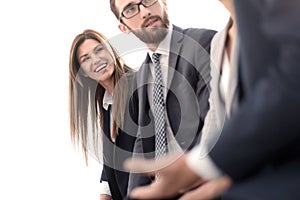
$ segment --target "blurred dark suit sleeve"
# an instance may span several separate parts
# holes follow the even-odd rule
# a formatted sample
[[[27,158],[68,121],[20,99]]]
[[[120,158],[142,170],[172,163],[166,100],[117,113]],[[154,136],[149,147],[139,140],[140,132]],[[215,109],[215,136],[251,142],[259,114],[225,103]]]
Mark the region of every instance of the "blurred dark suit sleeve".
[[[300,196],[298,188],[300,183],[300,148],[299,144],[300,140],[300,49],[300,0],[288,0],[284,1],[276,0],[236,0],[235,5],[240,45],[239,70],[240,92],[239,107],[226,124],[217,143],[210,153],[211,158],[221,170],[233,178],[236,184],[229,192],[237,194],[233,198],[250,195],[254,199],[298,199]]]

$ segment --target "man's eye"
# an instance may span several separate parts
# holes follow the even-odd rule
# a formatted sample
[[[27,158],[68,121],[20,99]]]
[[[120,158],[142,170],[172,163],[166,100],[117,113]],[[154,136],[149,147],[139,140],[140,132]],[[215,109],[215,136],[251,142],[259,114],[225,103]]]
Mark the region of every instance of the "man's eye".
[[[143,3],[143,4],[148,6],[149,5],[154,3],[156,1],[154,0],[144,0]]]
[[[137,6],[135,5],[133,6],[132,6],[126,9],[125,12],[127,14],[131,14],[136,12],[137,10]]]

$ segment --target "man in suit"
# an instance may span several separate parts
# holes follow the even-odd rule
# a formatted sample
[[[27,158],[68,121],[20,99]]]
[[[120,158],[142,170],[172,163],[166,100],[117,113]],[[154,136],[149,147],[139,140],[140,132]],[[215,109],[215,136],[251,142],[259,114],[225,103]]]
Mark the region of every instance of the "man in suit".
[[[139,188],[132,192],[131,196],[137,199],[160,199],[175,196],[197,182],[205,183],[206,191],[215,193],[224,192],[224,188],[220,191],[218,187],[231,186],[229,190],[223,194],[223,199],[300,199],[299,187],[300,181],[300,145],[300,125],[299,121],[300,109],[300,33],[299,18],[300,4],[298,0],[247,0],[241,1],[235,0],[235,6],[239,37],[239,104],[237,109],[226,123],[216,144],[205,158],[197,158],[199,147],[194,148],[192,152],[182,157],[171,165],[161,170],[155,170],[154,173],[161,173],[160,181],[154,183],[149,187]],[[137,170],[152,170],[148,166],[156,163],[151,161],[137,161],[133,163],[126,163],[127,167]],[[156,164],[157,168],[162,164]]]
[[[122,32],[128,33],[132,33],[148,46],[148,53],[144,62],[136,76],[136,85],[131,100],[130,114],[134,122],[138,127],[138,131],[127,130],[123,131],[138,137],[135,146],[134,153],[140,155],[151,158],[155,157],[156,147],[155,143],[157,139],[155,134],[153,85],[156,76],[154,70],[154,61],[152,54],[159,53],[163,90],[164,117],[166,146],[168,152],[179,152],[190,149],[197,142],[204,123],[204,119],[209,107],[208,103],[209,89],[208,84],[210,80],[210,61],[208,52],[210,51],[210,43],[215,31],[202,29],[182,29],[174,25],[170,24],[165,0],[143,0],[139,1],[133,0],[110,0],[111,9],[120,22],[119,27]],[[129,190],[135,186],[147,184],[151,182],[151,178],[137,176],[130,180]],[[116,161],[123,165],[123,159],[117,157],[123,157],[116,153]]]

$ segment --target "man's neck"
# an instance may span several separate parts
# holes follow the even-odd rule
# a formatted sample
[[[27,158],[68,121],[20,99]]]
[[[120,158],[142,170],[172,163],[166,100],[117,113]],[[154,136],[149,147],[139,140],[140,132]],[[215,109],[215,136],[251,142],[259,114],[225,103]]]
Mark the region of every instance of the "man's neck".
[[[155,43],[157,44],[146,44],[149,50],[152,50],[150,51],[155,52],[157,49],[160,43]]]
[[[163,46],[167,45],[165,44],[171,42],[167,40],[170,40],[169,38],[171,38],[170,34],[172,33],[173,27],[171,24],[168,28],[167,34],[165,36],[159,43],[150,43],[146,44],[146,45],[150,51],[155,52],[156,52],[159,47],[160,49],[160,45],[163,43],[164,43]],[[166,39],[167,41],[167,42],[165,41]],[[168,36],[168,39],[167,38]]]

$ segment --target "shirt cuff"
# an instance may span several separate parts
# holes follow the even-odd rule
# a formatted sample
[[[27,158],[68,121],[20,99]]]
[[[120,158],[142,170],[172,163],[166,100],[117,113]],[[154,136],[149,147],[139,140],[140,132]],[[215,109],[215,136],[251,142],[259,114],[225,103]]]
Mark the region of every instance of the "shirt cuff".
[[[108,183],[107,181],[101,181],[100,184],[100,195],[103,194],[110,195],[111,197],[111,194]]]
[[[187,163],[190,168],[201,177],[204,179],[210,180],[219,178],[220,177],[223,175],[222,171],[218,168],[208,155],[203,147],[203,145],[199,145],[193,149],[188,153],[187,158]]]

